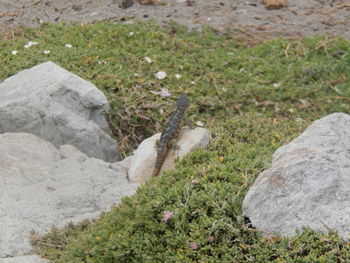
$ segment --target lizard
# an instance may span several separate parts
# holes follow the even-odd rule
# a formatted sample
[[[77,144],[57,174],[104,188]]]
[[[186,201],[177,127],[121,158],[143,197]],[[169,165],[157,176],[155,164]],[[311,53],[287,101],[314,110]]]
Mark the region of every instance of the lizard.
[[[161,134],[160,140],[156,142],[157,153],[156,162],[151,176],[157,176],[160,170],[170,148],[171,148],[182,128],[182,123],[184,115],[186,110],[189,105],[189,98],[185,95],[181,95],[177,102],[177,107],[173,114],[167,123],[165,128]]]

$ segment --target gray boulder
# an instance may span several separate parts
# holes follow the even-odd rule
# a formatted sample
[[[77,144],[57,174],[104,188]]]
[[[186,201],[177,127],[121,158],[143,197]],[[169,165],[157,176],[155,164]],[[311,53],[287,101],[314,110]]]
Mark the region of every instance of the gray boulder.
[[[89,156],[112,162],[120,160],[120,156],[116,150],[116,142],[109,137],[102,129],[107,128],[107,124],[102,112],[108,110],[108,103],[104,95],[95,86],[51,62],[47,62],[26,70],[24,70],[0,83],[0,133],[11,132],[26,132],[33,133],[46,140],[51,142],[57,147],[66,144],[72,145]]]
[[[20,256],[11,258],[0,258],[0,263],[48,263],[49,261],[45,259],[41,258],[37,255],[28,255],[24,256]]]
[[[251,221],[256,228],[266,234],[280,234],[284,236],[293,236],[296,230],[306,226],[318,231],[326,231],[330,229],[339,231],[339,235],[345,239],[349,239],[350,231],[350,115],[342,113],[334,113],[316,121],[298,137],[288,144],[278,149],[274,154],[271,168],[261,173],[245,197],[243,204],[243,212]]]
[[[117,164],[112,165],[99,159],[90,158],[70,145],[64,145],[58,150],[50,143],[32,134],[24,133],[6,133],[0,135],[0,234],[0,257],[10,257],[26,255],[33,250],[29,242],[29,231],[34,230],[40,234],[46,233],[53,227],[62,227],[70,222],[76,223],[84,220],[98,217],[101,211],[107,211],[114,205],[120,203],[121,199],[134,193],[138,185],[128,182],[125,169],[116,169]]]

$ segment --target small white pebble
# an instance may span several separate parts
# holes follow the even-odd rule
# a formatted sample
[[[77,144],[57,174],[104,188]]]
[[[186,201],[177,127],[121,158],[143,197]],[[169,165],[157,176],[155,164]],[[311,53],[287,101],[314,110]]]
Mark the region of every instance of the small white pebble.
[[[196,124],[197,126],[202,127],[204,126],[204,123],[201,121],[197,121]]]
[[[279,83],[275,83],[274,82],[273,87],[276,88],[280,87],[281,84]]]
[[[198,179],[194,179],[190,182],[193,184],[198,184],[199,182],[199,180]]]
[[[144,58],[146,62],[150,64],[151,62],[152,64],[152,61],[150,57],[147,56]]]
[[[65,47],[70,48],[72,48],[72,45],[70,44],[65,44]]]
[[[139,77],[139,74],[138,73],[134,73],[135,78],[136,77]]]
[[[240,72],[244,72],[245,70],[245,68],[242,68],[238,71]]]
[[[196,84],[195,81],[191,81],[191,84],[194,85]]]
[[[51,53],[51,51],[49,50],[44,50],[43,53],[46,54],[46,55]]]
[[[133,36],[134,34],[134,32],[129,32],[129,36]]]
[[[179,65],[179,68],[183,70],[184,69],[183,65]]]
[[[175,78],[178,79],[180,79],[182,76],[179,74],[175,74]]]
[[[211,18],[207,18],[207,21],[211,21],[213,19]]]
[[[16,50],[12,50],[14,51],[11,51],[12,56],[13,55],[17,55],[18,51]]]
[[[24,49],[25,47],[26,49],[34,45],[40,44],[38,42],[30,41],[28,42],[24,45]]]
[[[165,79],[167,76],[166,72],[160,71],[155,74],[156,78],[162,80],[160,79]]]
[[[44,21],[40,19],[39,22],[40,24],[44,23]]]

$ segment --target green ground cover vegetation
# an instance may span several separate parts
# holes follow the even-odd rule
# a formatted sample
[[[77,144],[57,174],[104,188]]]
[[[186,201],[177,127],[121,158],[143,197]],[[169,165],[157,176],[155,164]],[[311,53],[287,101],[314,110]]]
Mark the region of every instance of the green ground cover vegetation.
[[[84,222],[76,226],[70,225],[63,229],[55,229],[44,237],[34,237],[33,241],[38,247],[39,253],[55,262],[94,262],[98,263],[117,262],[298,262],[348,262],[350,255],[350,244],[340,239],[335,233],[325,234],[316,233],[308,229],[293,238],[266,238],[250,227],[249,222],[242,216],[241,205],[245,194],[260,172],[268,168],[274,151],[300,134],[313,120],[334,112],[350,113],[350,43],[343,39],[324,36],[301,39],[297,41],[279,39],[252,46],[233,32],[218,35],[209,28],[200,33],[186,30],[176,24],[162,29],[153,24],[138,23],[130,24],[97,23],[90,25],[59,25],[43,24],[40,28],[30,29],[15,33],[12,38],[0,40],[0,81],[21,70],[49,60],[90,81],[103,91],[111,105],[111,111],[107,115],[115,137],[121,142],[120,149],[125,156],[143,139],[161,130],[173,109],[178,95],[185,93],[190,97],[191,105],[188,114],[192,122],[202,121],[212,134],[212,142],[208,149],[195,152],[177,163],[177,169],[151,180],[139,189],[135,195],[124,199],[121,205],[104,214],[93,223]],[[165,79],[159,80],[154,76],[159,70],[168,73]],[[171,93],[171,97],[162,97],[156,94],[163,88]],[[30,40],[40,43],[27,49],[22,47]],[[171,214],[169,220],[164,220],[164,213]],[[145,61],[146,56],[152,59],[152,64]],[[12,54],[12,50],[18,50],[17,56]],[[44,50],[50,50],[50,54],[44,54]],[[180,74],[182,78],[176,78],[175,74]],[[71,49],[64,46],[71,43]]]

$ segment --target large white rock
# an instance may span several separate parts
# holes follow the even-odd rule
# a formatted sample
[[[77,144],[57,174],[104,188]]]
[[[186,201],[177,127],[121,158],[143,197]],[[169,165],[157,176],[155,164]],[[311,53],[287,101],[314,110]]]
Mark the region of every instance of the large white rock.
[[[129,160],[129,168],[128,172],[129,178],[131,182],[135,182],[141,184],[151,178],[151,174],[155,164],[157,152],[156,153],[155,146],[156,142],[160,137],[161,133],[158,133],[142,142]],[[177,157],[182,158],[187,154],[197,149],[204,148],[208,146],[210,139],[210,134],[208,130],[201,128],[189,129],[188,127],[184,127],[177,138],[176,145],[179,149],[170,149],[164,162],[161,169],[160,174],[165,170],[175,169],[175,160]]]
[[[102,129],[107,128],[107,124],[102,112],[108,110],[108,103],[104,95],[93,85],[89,82],[75,75],[60,67],[52,62],[46,62],[27,70],[24,70],[0,83],[0,133],[11,132],[26,132],[33,133],[46,140],[52,142],[57,148],[61,145],[68,144],[72,145],[89,156],[112,162],[120,160],[120,156],[116,150],[116,142],[109,137]]]
[[[11,258],[0,258],[0,263],[48,263],[49,261],[45,259],[41,258],[37,255],[28,255],[24,256],[20,256]]]
[[[285,236],[291,236],[295,234],[296,229],[306,226],[318,231],[337,230],[342,238],[349,239],[350,229],[350,115],[342,113],[335,113],[316,121],[299,136],[290,143],[278,149],[273,156],[272,167],[260,174],[246,196],[243,203],[243,212],[251,221],[254,226],[265,233],[278,234]]]
[[[0,135],[0,238],[0,257],[17,256],[26,255],[32,251],[29,234],[32,229],[41,234],[46,233],[53,227],[62,227],[70,222],[79,222],[85,219],[97,218],[101,211],[108,211],[112,205],[118,204],[123,197],[134,193],[138,185],[128,182],[125,169],[112,169],[110,163],[106,163],[100,159],[90,158],[70,145],[64,145],[58,150],[50,143],[39,138],[33,134],[23,133],[6,133]]]

